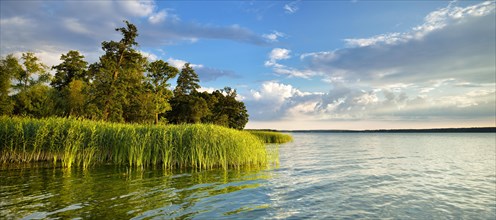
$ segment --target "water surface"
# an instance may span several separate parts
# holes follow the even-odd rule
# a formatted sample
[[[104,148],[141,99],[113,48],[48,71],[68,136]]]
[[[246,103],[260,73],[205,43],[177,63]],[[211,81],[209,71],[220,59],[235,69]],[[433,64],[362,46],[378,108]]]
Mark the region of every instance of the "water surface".
[[[89,170],[52,168],[42,165],[0,169],[0,218],[14,219],[67,218],[130,219],[158,219],[181,218],[204,219],[234,218],[249,219],[297,219],[304,218],[319,219],[340,218],[449,219],[496,219],[496,134],[447,134],[309,133],[293,133],[295,142],[279,146],[279,165],[263,170],[258,169],[197,171],[182,171],[166,172],[160,169],[130,170],[125,167],[102,165]]]

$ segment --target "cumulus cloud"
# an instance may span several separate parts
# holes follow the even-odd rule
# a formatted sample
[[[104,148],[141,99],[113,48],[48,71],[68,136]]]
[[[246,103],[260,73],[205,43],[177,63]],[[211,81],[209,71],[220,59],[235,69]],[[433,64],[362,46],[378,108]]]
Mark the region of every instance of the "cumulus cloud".
[[[325,93],[317,93],[305,92],[295,88],[292,85],[269,81],[271,82],[264,82],[258,90],[252,90],[250,95],[244,100],[250,110],[251,119],[255,121],[273,120],[271,121],[300,119],[307,120],[341,121],[346,120],[381,120],[385,121],[452,120],[475,118],[489,118],[494,116],[494,107],[496,100],[496,89],[487,89],[472,88],[467,90],[462,94],[451,95],[443,97],[434,97],[407,94],[406,92],[389,89],[380,89],[364,90],[348,87],[344,85],[337,85]]]
[[[291,57],[290,54],[291,51],[287,49],[281,48],[275,48],[270,52],[269,57],[269,59],[272,61],[274,61],[288,59]]]
[[[293,104],[298,105],[302,109],[310,109],[307,107],[303,107],[303,105],[309,105],[310,100],[304,100],[316,94],[321,94],[319,93],[315,93],[303,92],[289,84],[285,84],[274,81],[268,81],[263,83],[259,89],[250,91],[250,94],[246,96],[245,102],[250,110],[251,119],[256,120],[277,120],[284,116],[292,103]],[[295,100],[299,100],[296,103]]]

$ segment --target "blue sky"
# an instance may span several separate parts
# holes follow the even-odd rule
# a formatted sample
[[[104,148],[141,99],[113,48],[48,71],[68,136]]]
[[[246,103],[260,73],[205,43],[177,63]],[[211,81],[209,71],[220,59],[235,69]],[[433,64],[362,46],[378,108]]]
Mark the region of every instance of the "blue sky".
[[[60,55],[70,50],[80,50],[89,62],[95,62],[102,53],[100,42],[121,38],[114,28],[123,26],[122,20],[128,20],[138,27],[140,45],[138,49],[151,60],[162,59],[178,67],[189,61],[199,74],[203,90],[221,89],[225,86],[236,88],[240,98],[247,106],[251,118],[246,128],[303,129],[356,129],[496,126],[496,51],[496,14],[494,1],[264,1],[108,1],[0,1],[0,52],[2,56],[12,53],[19,55],[23,52],[33,51],[48,65],[58,65]]]

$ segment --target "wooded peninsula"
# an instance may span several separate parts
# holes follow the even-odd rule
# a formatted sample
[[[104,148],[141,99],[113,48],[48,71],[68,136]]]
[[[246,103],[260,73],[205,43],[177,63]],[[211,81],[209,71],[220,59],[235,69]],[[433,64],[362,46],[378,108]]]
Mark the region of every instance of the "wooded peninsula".
[[[244,103],[237,100],[236,90],[229,87],[211,92],[199,92],[199,76],[188,62],[179,70],[163,60],[150,61],[137,50],[136,38],[138,34],[136,26],[126,21],[125,27],[115,29],[123,35],[121,41],[105,41],[101,43],[104,53],[96,63],[88,64],[80,52],[72,50],[61,56],[61,64],[48,68],[32,52],[23,53],[20,60],[12,54],[0,59],[0,162],[4,164],[49,161],[67,168],[79,165],[85,169],[95,164],[108,163],[138,167],[160,165],[165,169],[187,168],[204,169],[219,167],[224,169],[243,166],[266,166],[276,154],[267,149],[264,143],[281,143],[293,140],[291,136],[274,132],[243,131],[248,119],[248,114]],[[170,88],[169,80],[177,77],[177,83],[174,89]],[[54,71],[54,75],[50,74],[50,69]]]

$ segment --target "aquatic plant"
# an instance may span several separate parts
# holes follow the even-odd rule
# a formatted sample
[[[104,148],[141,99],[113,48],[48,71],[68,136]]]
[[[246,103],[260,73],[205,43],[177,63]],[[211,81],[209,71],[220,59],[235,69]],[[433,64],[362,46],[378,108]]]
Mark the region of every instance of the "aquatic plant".
[[[246,130],[260,139],[265,143],[283,143],[292,142],[293,140],[292,136],[285,134],[273,131],[253,130]]]
[[[219,167],[225,169],[246,166],[267,166],[269,158],[266,147],[260,139],[248,132],[208,124],[152,125],[124,124],[92,121],[69,118],[52,118],[38,119],[1,116],[0,121],[0,163],[18,163],[40,161],[53,161],[55,165],[60,162],[64,167],[81,166],[85,169],[95,164],[110,163],[135,167],[157,166],[161,164],[165,169],[190,168],[201,170]]]

